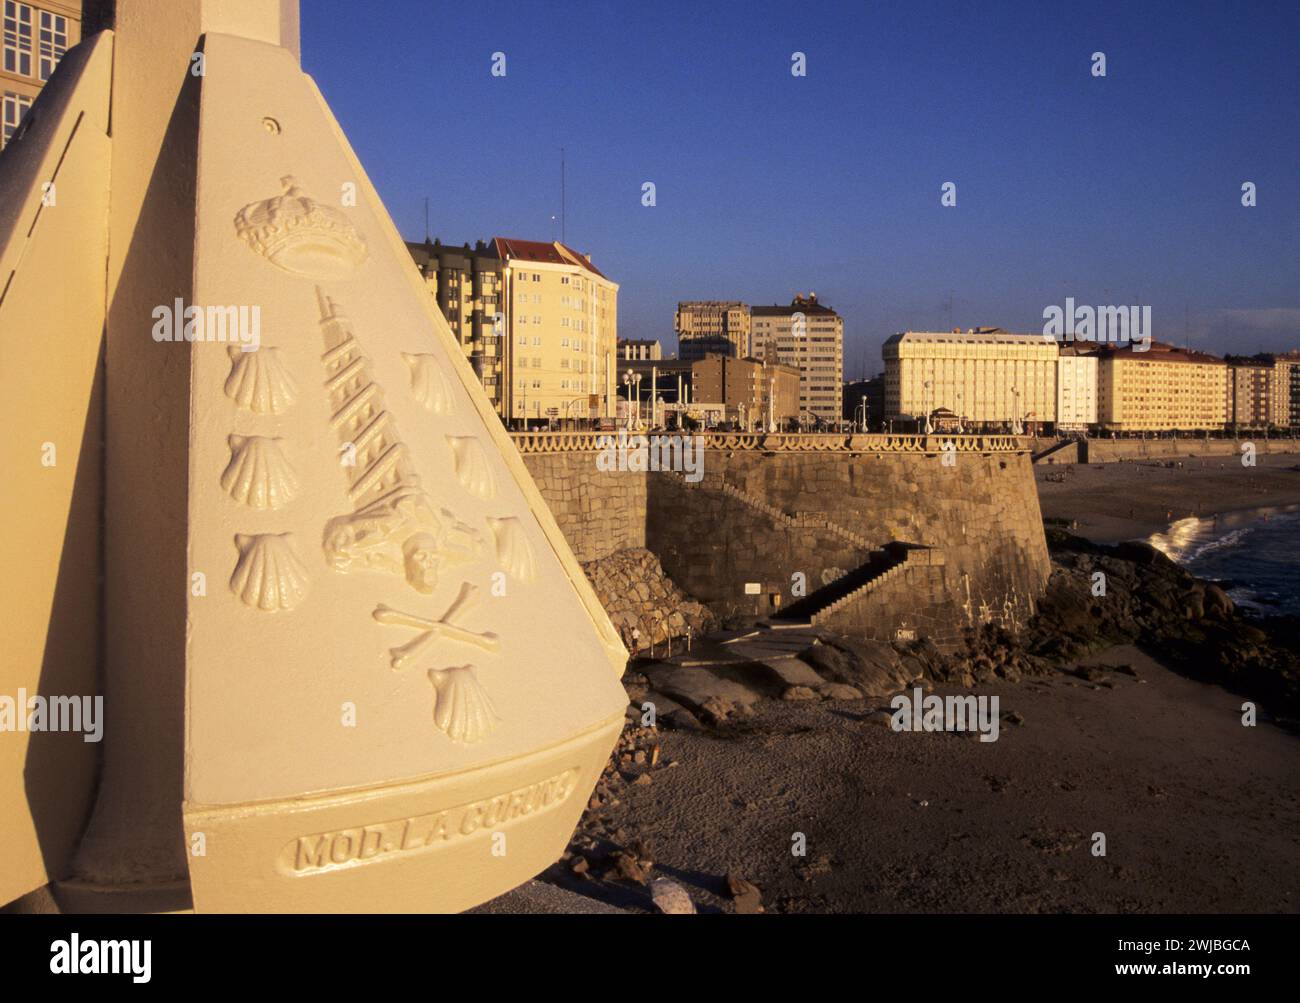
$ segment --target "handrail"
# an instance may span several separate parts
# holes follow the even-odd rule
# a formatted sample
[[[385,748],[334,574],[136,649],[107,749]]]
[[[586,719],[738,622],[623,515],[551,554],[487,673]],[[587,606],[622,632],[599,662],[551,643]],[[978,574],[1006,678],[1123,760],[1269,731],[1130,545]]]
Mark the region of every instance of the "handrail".
[[[510,432],[511,437],[521,454],[596,452],[623,442],[628,448],[636,448],[640,436],[669,438],[677,436],[687,436],[702,439],[703,448],[736,451],[785,452],[893,453],[915,453],[934,454],[950,448],[957,452],[1021,452],[1027,449],[1025,437],[994,434],[941,434],[891,433],[878,434],[709,432],[695,433],[660,432],[640,433],[583,431],[533,432]]]

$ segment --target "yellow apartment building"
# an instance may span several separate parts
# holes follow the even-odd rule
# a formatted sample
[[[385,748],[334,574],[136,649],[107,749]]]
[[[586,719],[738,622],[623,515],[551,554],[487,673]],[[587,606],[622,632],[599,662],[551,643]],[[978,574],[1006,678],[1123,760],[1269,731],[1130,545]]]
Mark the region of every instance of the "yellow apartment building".
[[[65,52],[81,40],[81,4],[55,0],[1,0],[3,7],[3,31],[0,37],[0,99],[3,114],[0,120],[0,150],[6,145],[16,133],[25,114],[50,77]]]
[[[497,237],[492,243],[502,264],[504,328],[509,341],[505,413],[514,421],[536,424],[551,419],[578,418],[613,418],[616,412],[617,346],[617,300],[619,285],[596,268],[590,258],[557,241],[548,243]]]
[[[1057,412],[1057,373],[1059,350],[1057,342],[1037,334],[1016,334],[993,328],[978,328],[963,332],[904,332],[887,339],[882,350],[885,367],[885,410],[887,418],[920,418],[942,407],[970,424],[1008,428],[1016,424],[1055,423]]]
[[[1106,346],[1098,350],[1098,401],[1099,423],[1104,428],[1116,431],[1162,432],[1167,431],[1219,431],[1228,426],[1232,412],[1231,369],[1224,360],[1215,356],[1158,342],[1152,342],[1148,351],[1133,351],[1130,346]]]

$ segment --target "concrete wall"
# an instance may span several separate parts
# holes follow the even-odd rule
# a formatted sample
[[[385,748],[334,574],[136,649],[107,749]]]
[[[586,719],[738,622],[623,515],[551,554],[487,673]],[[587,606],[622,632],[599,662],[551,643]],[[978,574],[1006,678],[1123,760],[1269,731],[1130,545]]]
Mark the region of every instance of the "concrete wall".
[[[833,624],[868,636],[927,635],[946,645],[958,643],[963,628],[994,620],[1015,627],[1030,616],[1050,570],[1029,452],[957,452],[946,466],[940,453],[807,452],[709,448],[705,454],[703,479],[693,486],[679,473],[598,472],[593,451],[524,455],[527,464],[579,558],[588,561],[628,546],[644,546],[657,554],[673,581],[721,615],[771,613],[774,592],[784,607],[800,597],[792,591],[792,576],[802,571],[809,591],[864,562],[870,551],[894,540],[930,549],[916,552],[901,574],[836,612]],[[760,583],[760,596],[746,595],[746,583]]]
[[[100,587],[102,537],[104,401],[104,263],[108,247],[109,136],[108,89],[113,67],[112,37],[101,35],[68,52],[30,112],[24,137],[7,146],[0,164],[0,427],[0,468],[7,474],[0,505],[7,531],[0,543],[0,608],[4,609],[3,652],[0,656],[0,696],[12,701],[25,726],[30,698],[91,698],[101,694],[102,614]],[[91,804],[101,743],[85,741],[78,731],[22,731],[0,735],[0,905],[64,875]]]

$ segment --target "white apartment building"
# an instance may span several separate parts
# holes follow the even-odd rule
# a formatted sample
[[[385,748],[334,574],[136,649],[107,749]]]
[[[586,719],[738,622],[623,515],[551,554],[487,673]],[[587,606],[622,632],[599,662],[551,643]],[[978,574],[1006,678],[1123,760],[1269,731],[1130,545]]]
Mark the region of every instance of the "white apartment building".
[[[1084,431],[1098,422],[1098,359],[1095,354],[1085,353],[1072,346],[1061,346],[1057,367],[1056,394],[1056,428],[1062,431]]]

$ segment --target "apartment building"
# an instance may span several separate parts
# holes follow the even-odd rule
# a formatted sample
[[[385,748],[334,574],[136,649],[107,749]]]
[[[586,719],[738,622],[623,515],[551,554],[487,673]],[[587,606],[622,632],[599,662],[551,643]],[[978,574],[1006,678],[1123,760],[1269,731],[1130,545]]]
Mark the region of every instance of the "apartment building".
[[[1272,369],[1270,384],[1270,422],[1272,426],[1300,431],[1300,350],[1270,356]]]
[[[796,296],[789,305],[751,306],[751,346],[754,357],[796,368],[800,375],[800,413],[810,414],[823,423],[837,428],[841,422],[843,374],[843,320],[834,309],[818,301],[815,293]]]
[[[746,430],[765,430],[782,427],[789,421],[797,418],[800,410],[800,373],[795,367],[753,359],[737,359],[720,353],[691,363],[691,390],[697,402],[723,403],[727,420],[736,421]]]
[[[0,104],[2,111],[0,122],[0,150],[9,143],[16,133],[27,111],[50,77],[65,52],[81,40],[81,5],[77,3],[54,0],[3,0],[3,26],[0,38]]]
[[[1060,431],[1086,431],[1098,422],[1097,395],[1098,359],[1091,347],[1063,343],[1059,348],[1056,379],[1056,428]]]
[[[494,247],[479,240],[472,250],[468,243],[459,248],[443,245],[439,239],[422,243],[407,243],[408,248],[432,295],[499,415],[506,415],[505,401],[509,368],[509,343],[502,314],[503,264]]]
[[[504,412],[513,421],[534,424],[551,419],[614,417],[616,404],[617,354],[617,300],[619,285],[608,278],[586,256],[557,241],[548,243],[498,237],[492,242],[503,267],[504,328],[510,343],[507,355],[510,361]]]
[[[950,410],[967,426],[1005,428],[1057,422],[1057,374],[1059,354],[1058,343],[1039,334],[1014,334],[997,328],[977,328],[962,332],[904,332],[887,339],[882,350],[885,367],[885,408],[887,418],[922,418],[940,408]]]
[[[674,324],[679,342],[679,357],[701,359],[707,354],[718,351],[717,341],[727,341],[732,346],[731,357],[744,358],[752,355],[750,307],[738,301],[684,301],[677,304]],[[690,344],[699,341],[712,342],[706,351],[702,346]]]
[[[733,358],[745,357],[737,354],[736,343],[722,335],[710,335],[681,340],[679,340],[679,358],[690,361],[698,361],[712,355],[723,355]]]
[[[1274,396],[1272,390],[1275,367],[1272,357],[1259,357],[1252,359],[1235,358],[1230,356],[1225,359],[1229,366],[1230,407],[1229,423],[1234,431],[1265,430],[1274,424]]]
[[[623,361],[654,361],[663,359],[661,344],[657,339],[619,339],[617,343],[617,351],[619,359]]]
[[[1232,408],[1232,384],[1230,368],[1223,359],[1212,355],[1153,341],[1147,351],[1134,351],[1131,345],[1107,345],[1098,349],[1098,420],[1103,429],[1125,432],[1220,431],[1229,425]]]
[[[436,241],[406,244],[432,295],[501,417],[516,424],[536,424],[554,419],[613,417],[617,371],[617,284],[602,274],[586,256],[559,242],[539,242],[497,237],[491,241],[455,247]]]

